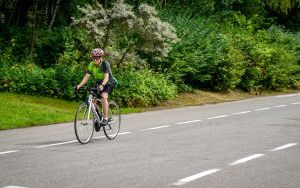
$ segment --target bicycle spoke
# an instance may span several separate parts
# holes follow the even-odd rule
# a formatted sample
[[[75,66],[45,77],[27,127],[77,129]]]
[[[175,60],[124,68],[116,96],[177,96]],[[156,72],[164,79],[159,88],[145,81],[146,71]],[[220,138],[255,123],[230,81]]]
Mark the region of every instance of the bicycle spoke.
[[[94,130],[94,115],[91,110],[91,107],[85,103],[78,108],[75,119],[74,124],[75,133],[76,137],[81,144],[85,144],[89,142],[91,140]]]
[[[104,130],[104,132],[107,138],[111,140],[115,138],[118,134],[120,129],[121,119],[120,111],[117,104],[113,101],[110,101],[109,104],[109,118],[108,125],[103,128]]]

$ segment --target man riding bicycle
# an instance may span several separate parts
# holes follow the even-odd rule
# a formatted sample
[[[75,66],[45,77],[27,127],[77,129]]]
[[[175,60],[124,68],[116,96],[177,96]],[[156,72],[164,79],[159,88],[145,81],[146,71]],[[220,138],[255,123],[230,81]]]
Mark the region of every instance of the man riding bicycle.
[[[112,75],[112,73],[109,62],[103,59],[103,58],[105,54],[103,49],[99,48],[96,48],[91,51],[92,59],[93,61],[89,64],[85,75],[79,85],[76,86],[76,90],[80,88],[87,83],[91,75],[92,75],[95,80],[98,87],[99,94],[100,94],[102,99],[103,119],[101,123],[100,121],[100,126],[97,121],[95,124],[95,129],[97,132],[99,131],[101,126],[106,126],[108,123],[108,113],[109,107],[108,102],[108,98],[112,91],[115,86],[116,81]],[[96,101],[95,99],[94,102],[95,106],[97,106]]]

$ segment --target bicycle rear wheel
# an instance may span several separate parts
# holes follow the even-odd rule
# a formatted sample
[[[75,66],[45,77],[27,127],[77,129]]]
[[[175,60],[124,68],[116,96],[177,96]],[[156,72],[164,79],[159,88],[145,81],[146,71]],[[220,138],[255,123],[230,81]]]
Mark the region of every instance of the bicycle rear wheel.
[[[108,117],[109,115],[108,125],[104,126],[103,129],[106,137],[110,140],[116,138],[120,130],[121,120],[120,110],[118,106],[115,101],[110,101],[109,104],[109,110]]]
[[[75,118],[74,123],[75,134],[78,141],[82,144],[87,144],[91,139],[93,135],[94,131],[94,125],[95,119],[92,110],[87,103],[83,103],[78,107]]]

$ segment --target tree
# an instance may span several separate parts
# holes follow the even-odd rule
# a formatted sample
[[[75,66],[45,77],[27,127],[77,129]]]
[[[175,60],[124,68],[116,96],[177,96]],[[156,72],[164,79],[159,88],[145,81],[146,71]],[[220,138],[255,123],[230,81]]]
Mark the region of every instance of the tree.
[[[270,7],[271,8],[279,12],[281,12],[287,14],[288,14],[291,9],[296,7],[300,7],[300,0],[266,0],[266,2]]]
[[[175,28],[168,23],[160,20],[154,7],[144,4],[140,4],[136,12],[134,11],[132,6],[126,3],[122,0],[118,0],[111,8],[105,9],[98,3],[96,3],[95,8],[88,4],[83,7],[77,7],[82,12],[83,16],[77,19],[73,18],[73,24],[83,26],[90,35],[98,44],[104,48],[112,48],[117,50],[116,54],[119,60],[118,65],[119,67],[123,63],[129,53],[134,54],[138,51],[142,51],[155,54],[159,56],[166,56],[171,49],[171,45],[179,40],[175,32]]]

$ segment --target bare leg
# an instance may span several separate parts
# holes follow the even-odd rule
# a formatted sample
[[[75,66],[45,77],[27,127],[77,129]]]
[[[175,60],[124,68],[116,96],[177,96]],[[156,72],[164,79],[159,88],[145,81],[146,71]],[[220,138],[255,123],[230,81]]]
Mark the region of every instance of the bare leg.
[[[100,95],[102,95],[102,105],[103,111],[104,119],[108,120],[108,107],[109,109],[108,100],[108,93],[104,92]]]
[[[92,101],[94,105],[96,108],[97,109],[98,108],[97,101],[98,100],[94,99]]]

